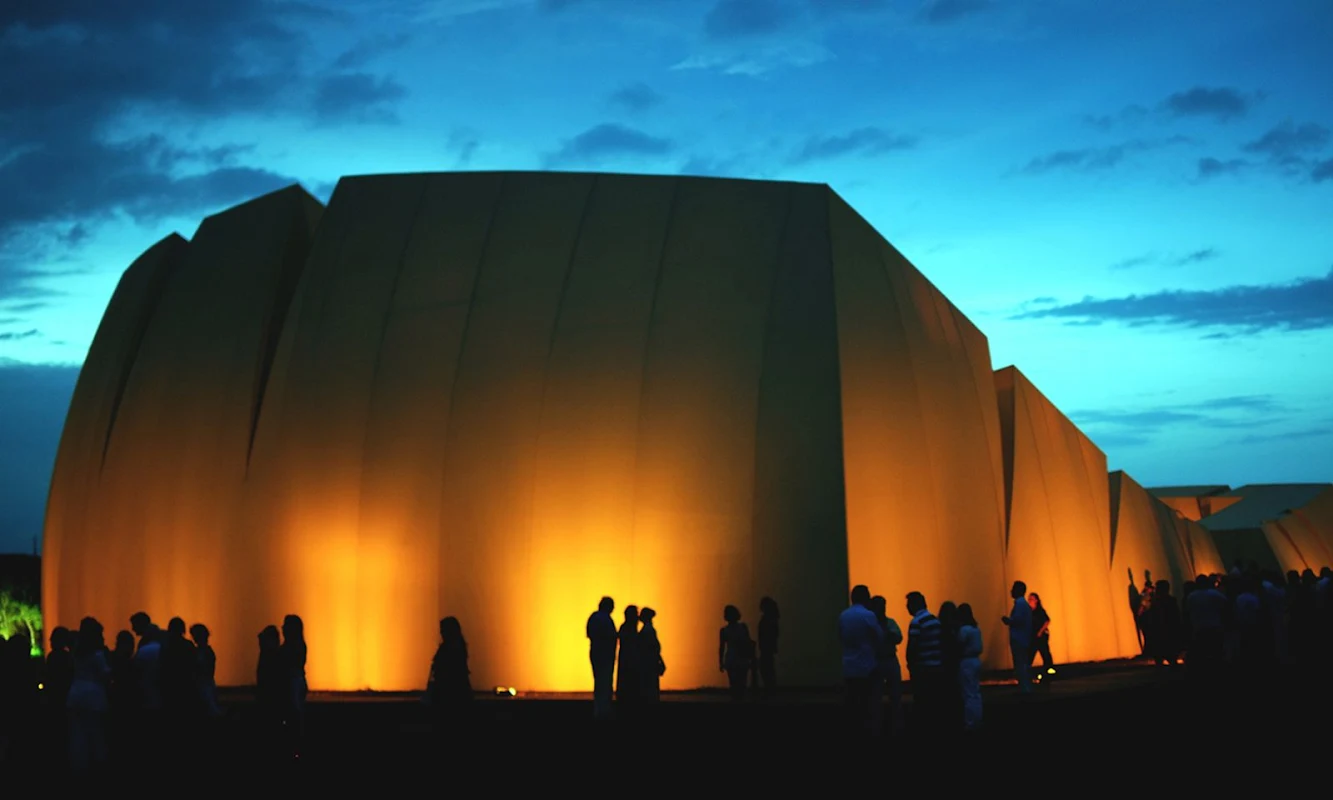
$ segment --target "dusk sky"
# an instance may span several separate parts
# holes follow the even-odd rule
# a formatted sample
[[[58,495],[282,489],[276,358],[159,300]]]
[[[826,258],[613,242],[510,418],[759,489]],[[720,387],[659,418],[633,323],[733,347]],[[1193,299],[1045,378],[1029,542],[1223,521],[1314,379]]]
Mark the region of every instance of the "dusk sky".
[[[1123,468],[1145,485],[1317,481],[1333,479],[1333,4],[1323,0],[454,0],[267,2],[263,0],[6,0],[0,6],[0,552],[29,549],[39,531],[55,450],[77,373],[120,274],[141,251],[172,230],[191,237],[202,216],[295,181],[326,201],[339,175],[407,171],[554,169],[730,176],[829,183],[988,334],[995,367],[1015,364]]]

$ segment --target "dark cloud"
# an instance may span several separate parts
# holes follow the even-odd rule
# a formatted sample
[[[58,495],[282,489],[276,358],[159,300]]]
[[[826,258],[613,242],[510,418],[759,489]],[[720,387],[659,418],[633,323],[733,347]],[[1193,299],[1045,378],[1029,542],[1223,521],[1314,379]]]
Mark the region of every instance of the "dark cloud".
[[[1231,440],[1227,443],[1234,445],[1253,445],[1279,441],[1305,440],[1325,438],[1333,435],[1333,423],[1319,426],[1279,432],[1251,434]]]
[[[1183,266],[1208,261],[1216,258],[1220,255],[1215,248],[1210,247],[1193,251],[1185,255],[1173,259],[1170,263],[1175,266]]]
[[[240,145],[185,147],[156,135],[136,135],[123,122],[170,118],[172,128],[190,136],[193,126],[222,115],[303,116],[311,121],[386,119],[385,104],[402,94],[393,82],[350,70],[310,69],[312,31],[341,20],[339,14],[304,3],[269,0],[144,0],[132,3],[10,1],[0,6],[0,186],[24,188],[0,193],[0,271],[13,264],[15,240],[43,231],[51,240],[78,231],[70,245],[84,241],[97,221],[123,213],[142,220],[215,209],[292,182],[294,178],[245,164],[249,149]]]
[[[407,34],[386,35],[382,34],[364,39],[338,56],[333,65],[335,69],[344,70],[359,69],[377,60],[383,56],[401,49],[411,42],[411,36]]]
[[[382,123],[397,123],[399,119],[394,109],[395,102],[405,96],[406,92],[403,86],[393,79],[378,77],[363,73],[349,73],[328,76],[319,81],[312,102],[312,106],[316,119],[323,124],[335,124],[348,121]]]
[[[1317,183],[1329,180],[1333,180],[1333,158],[1318,161],[1312,168],[1311,173],[1311,180]]]
[[[847,13],[876,12],[886,10],[892,6],[894,0],[807,0],[811,8],[817,12],[826,13]]]
[[[1242,149],[1247,152],[1266,156],[1275,159],[1299,158],[1311,153],[1323,150],[1330,142],[1330,131],[1322,125],[1307,123],[1298,126],[1287,120],[1271,129],[1259,138],[1245,144]]]
[[[918,143],[915,137],[898,134],[876,127],[865,127],[838,135],[809,137],[792,155],[789,161],[793,164],[801,164],[853,155],[876,155],[892,151],[914,148]]]
[[[1134,326],[1149,325],[1190,328],[1229,328],[1248,333],[1268,331],[1323,329],[1333,327],[1333,268],[1323,277],[1301,279],[1286,283],[1230,286],[1214,290],[1177,290],[1107,299],[1087,297],[1077,302],[1038,309],[1021,310],[1010,319],[1058,319],[1096,324],[1118,322]]]
[[[560,166],[574,164],[592,164],[611,158],[630,156],[660,156],[668,154],[674,150],[674,143],[667,139],[652,136],[639,130],[616,124],[606,123],[591,128],[567,141],[561,148],[546,157],[547,166]]]
[[[1075,410],[1067,416],[1101,447],[1127,447],[1151,444],[1157,437],[1183,427],[1210,429],[1241,430],[1276,424],[1290,419],[1291,412],[1270,395],[1244,395],[1214,398],[1197,402],[1128,408],[1122,407]]]
[[[664,100],[663,96],[645,83],[632,83],[624,86],[611,94],[609,100],[610,104],[630,112],[639,113],[649,110],[661,104]]]
[[[1121,125],[1137,123],[1145,119],[1149,113],[1148,108],[1136,104],[1128,106],[1115,114],[1091,115],[1083,115],[1084,124],[1102,131],[1109,131]]]
[[[41,337],[42,335],[40,331],[36,329],[19,332],[0,332],[0,341],[16,341],[33,338]]]
[[[77,367],[17,364],[0,358],[0,453],[5,454],[0,460],[0,552],[26,551],[30,548],[32,537],[40,535],[48,486],[65,417],[79,371]]]
[[[474,132],[466,129],[456,129],[450,135],[446,142],[446,148],[455,155],[457,166],[462,169],[470,166],[474,157],[481,144],[479,136]]]
[[[1167,266],[1176,267],[1205,262],[1219,257],[1220,253],[1215,248],[1209,247],[1195,250],[1182,255],[1164,258],[1154,254],[1147,254],[1125,259],[1110,266],[1112,270],[1123,270],[1146,266]]]
[[[920,11],[921,18],[928,23],[937,25],[950,24],[989,10],[994,6],[993,0],[926,0]]]
[[[1022,168],[1021,172],[1032,175],[1061,170],[1092,171],[1109,169],[1118,166],[1130,155],[1176,145],[1195,143],[1191,137],[1177,135],[1163,139],[1134,139],[1110,146],[1090,147],[1055,151],[1032,159]]]
[[[729,39],[776,33],[786,28],[793,20],[793,8],[780,0],[718,0],[705,17],[704,30],[709,37],[716,39]]]
[[[1206,157],[1198,160],[1197,165],[1197,176],[1200,180],[1204,180],[1221,176],[1238,174],[1250,166],[1248,162],[1242,159],[1234,159],[1222,160],[1212,157]]]
[[[1254,105],[1260,98],[1255,95],[1250,95],[1233,88],[1224,87],[1220,88],[1195,87],[1188,90],[1174,93],[1162,101],[1161,108],[1171,115],[1177,117],[1208,117],[1225,122],[1247,115]]]

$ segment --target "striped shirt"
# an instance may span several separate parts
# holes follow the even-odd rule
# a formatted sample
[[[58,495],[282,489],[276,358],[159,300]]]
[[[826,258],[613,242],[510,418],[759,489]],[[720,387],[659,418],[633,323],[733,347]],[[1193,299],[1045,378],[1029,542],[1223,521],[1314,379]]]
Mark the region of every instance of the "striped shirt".
[[[941,641],[942,629],[940,621],[927,610],[923,610],[915,614],[909,626],[907,653],[908,669],[915,671],[924,668],[940,667],[942,663],[942,645]]]

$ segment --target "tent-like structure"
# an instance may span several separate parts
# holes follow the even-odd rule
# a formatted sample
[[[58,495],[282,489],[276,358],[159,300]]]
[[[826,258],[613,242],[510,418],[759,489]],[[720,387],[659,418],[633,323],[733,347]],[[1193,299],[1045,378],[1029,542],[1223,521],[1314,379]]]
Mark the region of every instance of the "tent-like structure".
[[[868,583],[898,611],[907,590],[972,602],[995,642],[1005,602],[999,428],[986,337],[825,185],[558,173],[465,173],[343,178],[327,209],[294,187],[207,218],[191,241],[170,236],[127,270],[103,319],[73,400],[53,479],[46,532],[44,611],[58,625],[91,613],[114,625],[138,609],[212,624],[221,683],[250,682],[254,633],[290,612],[303,615],[310,644],[309,682],[317,689],[407,689],[423,685],[439,617],[458,615],[470,642],[475,682],[544,690],[584,689],[589,681],[583,623],[601,595],[657,608],[670,689],[716,684],[715,643],[725,603],[752,610],[764,594],[782,602],[784,681],[821,684],[838,680],[836,619],[851,581]]]
[[[1155,487],[1148,490],[1160,501],[1181,514],[1185,518],[1196,522],[1206,517],[1240,501],[1239,497],[1229,494],[1231,487],[1224,485]]]
[[[1291,512],[1314,503],[1333,488],[1331,484],[1252,484],[1233,489],[1222,496],[1236,498],[1236,502],[1200,520],[1200,524],[1211,532],[1222,560],[1228,567],[1238,562],[1257,564],[1261,569],[1284,571],[1311,568],[1317,570],[1333,561],[1333,549],[1319,526],[1312,526]]]
[[[601,596],[657,609],[669,690],[717,685],[716,638],[727,603],[753,615],[765,594],[782,604],[782,681],[788,685],[833,685],[840,677],[836,620],[851,584],[868,583],[906,628],[904,594],[973,604],[993,667],[1009,663],[1003,626],[1010,580],[1021,578],[1048,597],[1065,659],[1137,654],[1119,611],[1123,564],[1143,568],[1169,558],[1158,507],[1105,479],[1106,457],[1015,371],[993,374],[986,337],[827,185],[628,175],[493,172],[344,177],[326,208],[295,186],[207,217],[191,240],[172,235],[147,250],[124,274],[102,320],[74,394],[50,487],[43,561],[43,606],[47,624],[72,626],[89,613],[115,629],[137,610],[210,624],[223,685],[252,682],[255,633],[292,612],[305,619],[311,688],[401,690],[423,687],[440,617],[458,616],[469,643],[474,684],[552,691],[586,689],[590,681],[584,623]],[[1197,562],[1200,544],[1170,523],[1185,552]]]

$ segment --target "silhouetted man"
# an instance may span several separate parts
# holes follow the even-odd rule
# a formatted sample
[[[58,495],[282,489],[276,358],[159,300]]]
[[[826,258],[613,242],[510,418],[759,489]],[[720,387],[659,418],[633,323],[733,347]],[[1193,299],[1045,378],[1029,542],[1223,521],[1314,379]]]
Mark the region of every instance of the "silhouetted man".
[[[944,693],[953,688],[944,682],[950,677],[944,674],[943,629],[940,620],[929,611],[924,594],[915,591],[906,594],[906,607],[912,618],[909,626],[906,658],[910,674],[913,725],[922,733],[933,734],[942,731],[944,720],[941,715],[948,706],[944,703]]]
[[[863,733],[869,729],[873,719],[871,703],[883,701],[873,690],[878,662],[877,656],[883,634],[877,617],[870,607],[872,595],[866,585],[856,585],[850,593],[851,605],[840,614],[838,622],[839,635],[842,646],[842,668],[846,691],[845,697],[849,732],[857,731]]]
[[[1014,600],[1014,606],[1009,616],[1002,617],[1002,621],[1009,629],[1010,649],[1020,693],[1027,694],[1032,691],[1030,668],[1033,639],[1032,609],[1027,600],[1027,587],[1023,581],[1015,581],[1011,590],[1011,596]]]
[[[611,714],[617,643],[617,627],[611,615],[615,607],[613,599],[609,597],[603,597],[599,604],[598,610],[589,617],[586,628],[587,636],[590,641],[590,659],[594,680],[594,716],[598,718],[609,718]]]

